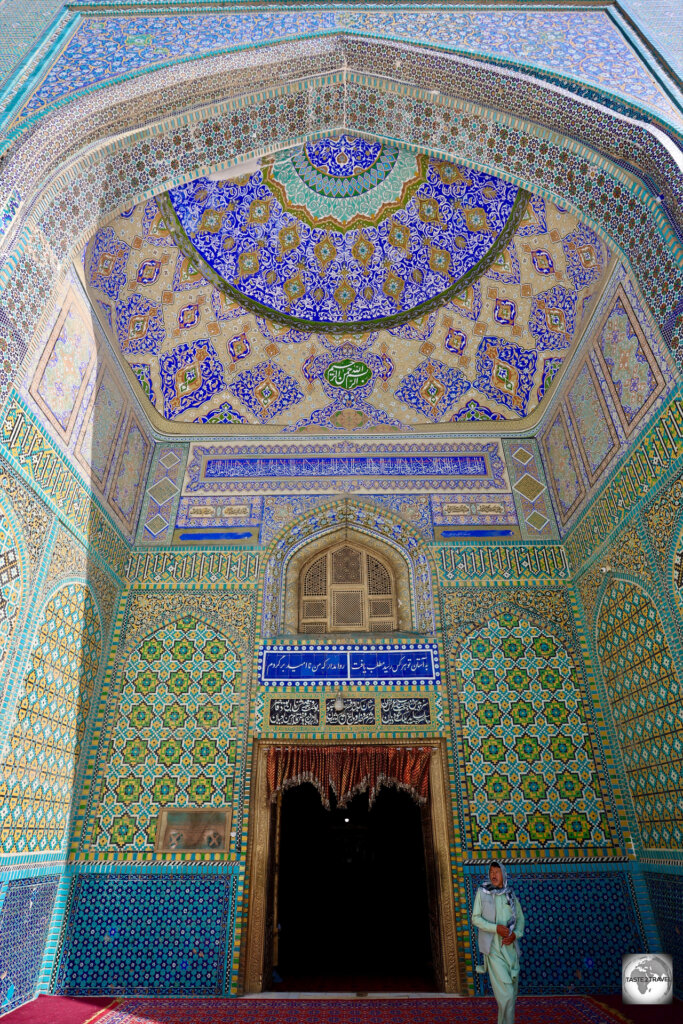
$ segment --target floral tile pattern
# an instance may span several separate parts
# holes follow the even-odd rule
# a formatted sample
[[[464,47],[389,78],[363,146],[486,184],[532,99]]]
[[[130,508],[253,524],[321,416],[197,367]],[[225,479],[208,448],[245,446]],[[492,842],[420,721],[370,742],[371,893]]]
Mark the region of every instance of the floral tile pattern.
[[[537,407],[583,326],[593,294],[607,270],[610,252],[597,235],[564,209],[533,194],[517,213],[515,235],[496,249],[519,192],[493,176],[348,133],[324,137],[264,159],[249,175],[195,179],[117,216],[88,244],[85,266],[93,299],[106,298],[118,347],[139,381],[144,395],[166,419],[215,425],[258,424],[294,431],[410,430],[429,424],[523,419]],[[125,283],[104,292],[103,272],[126,252]],[[465,286],[457,283],[485,254],[495,253]]]

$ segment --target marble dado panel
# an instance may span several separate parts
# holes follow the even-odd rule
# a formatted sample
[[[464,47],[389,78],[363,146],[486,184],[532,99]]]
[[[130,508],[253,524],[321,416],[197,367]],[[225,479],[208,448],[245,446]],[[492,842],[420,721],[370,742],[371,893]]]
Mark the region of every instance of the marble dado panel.
[[[609,471],[628,450],[635,437],[654,416],[675,384],[678,375],[672,366],[660,334],[656,329],[625,267],[619,264],[600,301],[586,333],[586,340],[548,410],[541,446],[563,535],[577,518]]]
[[[133,537],[152,446],[147,428],[136,411],[127,386],[76,280],[71,273],[61,298],[59,312],[36,346],[33,359],[25,369],[22,396],[35,411],[45,429],[59,442],[59,449],[80,472],[129,539]]]
[[[371,488],[381,491],[428,492],[457,488],[469,491],[509,491],[509,482],[500,442],[461,442],[457,446],[432,443],[364,443],[349,440],[312,445],[191,445],[183,486],[183,495],[199,496],[231,492],[247,495],[313,491],[317,494],[353,493]]]

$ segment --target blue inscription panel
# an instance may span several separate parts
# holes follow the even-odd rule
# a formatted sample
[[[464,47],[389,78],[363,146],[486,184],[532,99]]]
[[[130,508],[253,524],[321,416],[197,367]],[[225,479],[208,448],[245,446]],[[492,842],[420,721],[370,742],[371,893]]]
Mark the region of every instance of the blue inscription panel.
[[[203,479],[208,480],[237,478],[288,477],[407,476],[486,477],[490,471],[484,454],[440,454],[419,456],[361,456],[339,457],[267,457],[251,459],[247,458],[209,457],[204,461]]]
[[[321,684],[362,683],[398,683],[412,685],[431,685],[437,683],[439,678],[437,648],[435,644],[414,644],[403,646],[385,647],[369,645],[338,645],[331,647],[300,647],[276,646],[262,649],[259,660],[259,678],[262,686]]]

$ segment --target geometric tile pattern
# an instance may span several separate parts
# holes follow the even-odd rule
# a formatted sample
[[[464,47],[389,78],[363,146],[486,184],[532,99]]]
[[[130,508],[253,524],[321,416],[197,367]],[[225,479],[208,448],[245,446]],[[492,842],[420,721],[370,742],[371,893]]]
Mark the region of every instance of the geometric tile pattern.
[[[59,875],[36,879],[26,878],[9,881],[0,914],[0,1013],[8,1012],[32,998],[42,962],[44,946],[50,922],[59,880]]]
[[[41,617],[16,711],[16,721],[9,742],[9,751],[0,771],[0,847],[4,853],[15,852],[55,851],[61,848],[67,825],[72,796],[72,788],[101,652],[101,637],[99,615],[88,587],[79,583],[69,583],[58,590],[48,602]]]
[[[138,534],[138,543],[149,544],[169,543],[172,526],[180,496],[180,487],[186,454],[185,445],[159,444],[155,446],[153,463],[148,480],[148,486],[141,513]]]
[[[523,540],[557,540],[558,533],[549,492],[547,487],[538,445],[535,439],[528,438],[523,441],[504,441],[506,460]]]
[[[0,505],[0,671],[6,658],[11,637],[13,632],[21,594],[20,568],[17,547],[17,540],[8,518]],[[0,688],[0,692],[4,691],[6,682]]]
[[[467,809],[474,849],[533,849],[564,848],[564,855],[575,856],[585,849],[610,846],[610,826],[602,796],[574,662],[566,648],[556,637],[508,610],[472,632],[460,647],[455,668],[462,718],[464,755],[467,766]]]
[[[222,986],[233,876],[199,875],[186,876],[126,874],[122,876],[83,875],[76,878],[72,887],[71,910],[56,978],[55,992],[81,996],[101,994],[155,995],[184,993],[199,996],[220,995]]]
[[[580,871],[561,871],[543,872],[518,865],[509,868],[511,885],[519,899],[527,922],[533,922],[533,928],[528,926],[522,941],[522,977],[525,993],[553,995],[559,992],[611,993],[619,990],[621,974],[621,956],[628,952],[640,952],[647,949],[630,875],[624,871],[607,871],[582,867]],[[468,902],[472,901],[483,874],[468,874]],[[478,994],[491,994],[488,975],[477,975]],[[605,907],[624,926],[617,929],[605,928]],[[563,935],[562,944],[557,942],[557,935]],[[473,949],[477,948],[473,929]]]
[[[640,829],[643,846],[647,848],[683,849],[683,722],[681,718],[681,686],[657,606],[637,584],[616,579],[605,593],[598,620],[597,633],[597,650],[636,816]]]
[[[186,615],[149,635],[126,658],[108,755],[102,773],[92,847],[98,850],[150,850],[154,846],[158,812],[164,806],[194,806],[223,807],[231,804],[235,755],[235,732],[240,670],[239,658],[227,639],[202,620]]]

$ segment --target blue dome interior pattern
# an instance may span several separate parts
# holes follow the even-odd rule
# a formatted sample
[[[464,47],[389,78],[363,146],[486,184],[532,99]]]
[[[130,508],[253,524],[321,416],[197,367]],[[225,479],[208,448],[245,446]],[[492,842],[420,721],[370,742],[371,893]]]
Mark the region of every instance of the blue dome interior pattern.
[[[179,245],[196,259],[201,273],[246,309],[301,328],[337,331],[395,326],[439,306],[488,269],[517,226],[526,208],[529,195],[517,186],[483,172],[401,150],[391,144],[343,135],[312,141],[269,162],[255,172],[225,180],[198,179],[171,189],[165,209]]]

